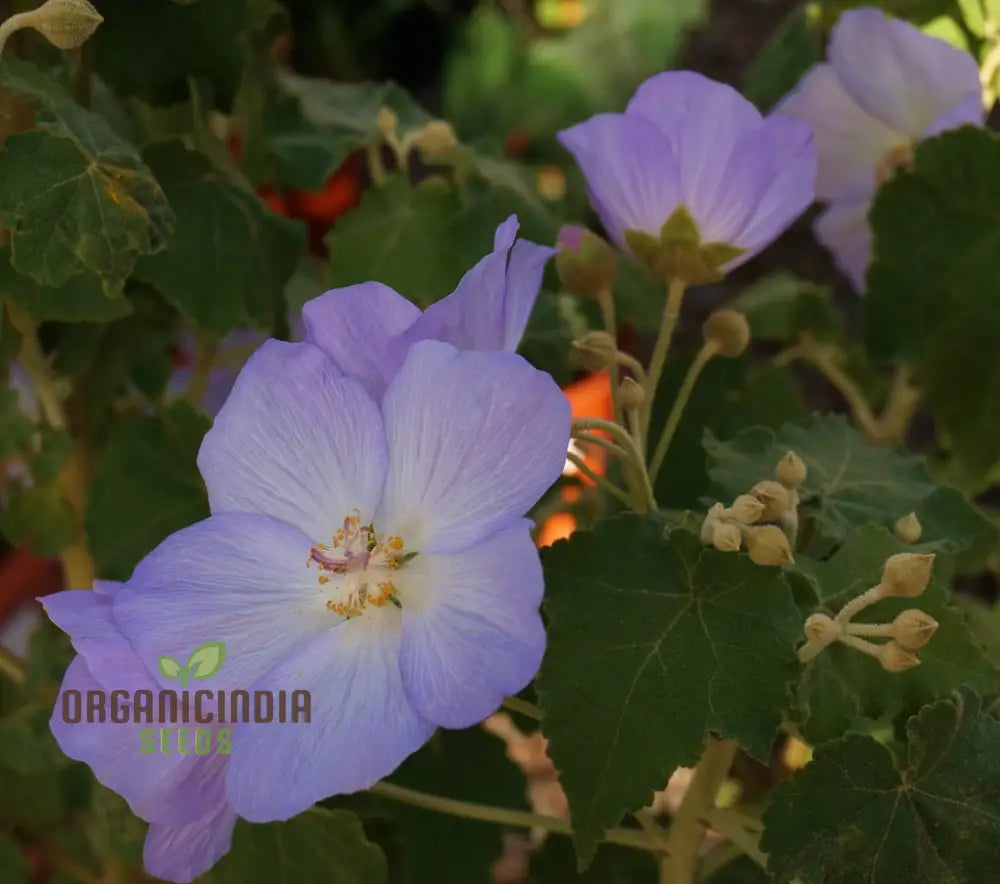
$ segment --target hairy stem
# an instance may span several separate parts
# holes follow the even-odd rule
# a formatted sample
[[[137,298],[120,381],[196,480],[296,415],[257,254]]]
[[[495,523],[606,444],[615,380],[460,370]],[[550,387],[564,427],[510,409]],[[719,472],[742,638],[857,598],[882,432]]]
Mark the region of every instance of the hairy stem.
[[[671,279],[668,284],[667,296],[659,332],[655,344],[646,381],[647,396],[643,416],[643,437],[648,439],[648,430],[655,395],[669,351],[674,331],[678,320],[686,286],[683,280]]]
[[[25,683],[27,676],[27,666],[25,662],[11,652],[0,646],[0,673],[14,684],[21,685]]]
[[[706,826],[706,815],[715,809],[715,799],[721,785],[729,771],[737,749],[735,742],[709,736],[706,747],[696,767],[690,783],[669,831],[667,845],[669,873],[666,879],[673,884],[692,884],[695,879],[695,871],[699,850]]]
[[[383,781],[374,785],[369,791],[384,798],[434,811],[464,818],[523,828],[539,828],[555,834],[572,835],[572,827],[568,820],[534,814],[530,812],[479,804],[425,793]],[[641,831],[617,828],[607,830],[603,840],[609,843],[658,853],[662,848]]]
[[[645,467],[644,459],[633,438],[625,428],[613,422],[597,418],[579,418],[572,421],[572,434],[577,435],[581,432],[589,430],[600,430],[611,436],[626,455],[626,475],[630,477],[630,485],[634,485],[635,499],[632,506],[639,512],[647,512],[657,507],[651,483]]]
[[[654,483],[669,449],[670,444],[675,434],[686,406],[703,369],[718,351],[718,344],[710,339],[702,345],[687,372],[669,413],[668,418],[657,444],[649,469],[650,479]]]
[[[541,720],[541,711],[537,706],[529,702],[513,696],[504,697],[502,704],[503,708],[519,713],[527,717],[537,720]]]
[[[572,452],[568,452],[567,458],[581,473],[589,478],[602,490],[618,499],[627,506],[631,506],[632,501],[628,493],[593,470],[578,456]]]

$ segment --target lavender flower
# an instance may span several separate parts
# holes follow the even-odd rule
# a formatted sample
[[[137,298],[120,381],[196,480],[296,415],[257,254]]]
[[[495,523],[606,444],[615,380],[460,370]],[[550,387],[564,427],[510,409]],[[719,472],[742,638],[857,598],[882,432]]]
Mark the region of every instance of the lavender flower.
[[[623,114],[601,114],[560,133],[560,141],[573,155],[586,177],[590,198],[609,235],[622,247],[632,250],[657,273],[684,278],[689,282],[705,282],[743,263],[775,239],[812,202],[816,160],[808,125],[778,115],[763,119],[754,107],[733,89],[692,72],[666,72],[642,83]]]
[[[439,341],[417,341],[409,349],[379,403],[314,344],[268,341],[250,358],[202,445],[198,463],[207,484],[213,516],[170,536],[138,565],[130,580],[113,594],[64,593],[46,600],[51,617],[73,636],[78,651],[63,688],[171,686],[156,664],[164,654],[178,660],[206,641],[226,644],[226,664],[212,679],[213,690],[310,691],[312,723],[235,723],[231,756],[188,761],[139,755],[133,726],[52,723],[66,754],[90,763],[101,780],[124,795],[138,814],[153,822],[146,850],[147,869],[180,882],[205,869],[227,849],[235,813],[254,821],[289,818],[325,796],[368,788],[424,743],[438,726],[462,728],[480,721],[533,678],[546,642],[539,611],[543,575],[524,514],[562,472],[570,425],[569,405],[552,379],[512,353],[463,352]]]
[[[411,344],[428,339],[448,342],[463,350],[515,352],[537,297],[545,264],[557,250],[516,239],[518,219],[512,215],[496,229],[493,252],[482,259],[462,277],[454,292],[422,312],[414,304],[380,282],[369,282],[329,291],[305,304],[303,311],[306,339],[321,348],[342,372],[358,379],[373,396],[380,397],[400,366]]]
[[[832,32],[827,62],[815,65],[791,94],[779,105],[778,112],[800,119],[813,127],[819,158],[817,197],[831,204],[816,224],[817,237],[832,251],[838,265],[860,292],[864,287],[864,278],[871,252],[871,236],[866,215],[878,186],[900,167],[911,163],[915,146],[921,139],[964,124],[981,124],[984,113],[977,66],[971,56],[901,20],[890,18],[874,8],[845,11]]]
[[[79,691],[84,698],[88,691],[156,691],[156,676],[144,665],[113,619],[113,604],[122,584],[97,581],[93,591],[77,590],[58,593],[41,599],[49,618],[70,635],[78,655],[67,669],[51,721],[51,729],[66,756],[89,764],[98,780],[124,797],[136,815],[150,822],[144,849],[144,865],[151,875],[177,882],[188,882],[204,872],[229,849],[236,816],[224,794],[227,755],[141,753],[140,723],[67,723],[62,716],[62,701],[65,691]]]

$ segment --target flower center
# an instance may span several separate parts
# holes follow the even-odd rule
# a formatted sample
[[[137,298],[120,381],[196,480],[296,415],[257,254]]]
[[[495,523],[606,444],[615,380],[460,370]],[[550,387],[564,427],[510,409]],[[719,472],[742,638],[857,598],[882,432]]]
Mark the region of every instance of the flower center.
[[[880,186],[893,176],[898,168],[910,168],[914,160],[914,144],[907,142],[893,148],[886,156],[876,170],[875,176],[876,184]]]
[[[401,607],[393,580],[395,571],[417,553],[403,553],[404,542],[401,537],[377,534],[373,523],[361,525],[359,512],[344,518],[343,527],[336,531],[329,545],[319,544],[311,548],[307,566],[316,565],[320,573],[317,579],[320,585],[334,589],[334,593],[326,602],[326,608],[346,618],[359,617],[368,606],[380,608],[390,603],[397,607]]]

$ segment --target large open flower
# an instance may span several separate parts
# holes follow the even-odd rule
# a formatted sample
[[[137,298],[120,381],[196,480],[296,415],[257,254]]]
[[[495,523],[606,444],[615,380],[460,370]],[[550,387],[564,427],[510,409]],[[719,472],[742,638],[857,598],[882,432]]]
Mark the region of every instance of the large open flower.
[[[574,156],[586,178],[591,200],[610,236],[622,247],[635,247],[626,231],[635,231],[658,239],[665,224],[682,207],[693,222],[701,243],[727,247],[710,252],[709,261],[718,260],[718,269],[729,270],[751,257],[775,239],[812,202],[816,159],[809,128],[799,121],[777,116],[765,118],[733,88],[688,71],[660,73],[641,85],[623,114],[601,114],[560,133],[559,140]]]
[[[964,124],[981,124],[984,112],[977,66],[971,56],[939,39],[927,35],[909,23],[888,17],[875,8],[845,11],[832,32],[827,62],[813,66],[797,87],[779,106],[777,112],[803,120],[813,128],[819,157],[817,197],[832,204],[817,222],[816,233],[858,290],[862,290],[871,249],[867,213],[878,186],[900,167],[911,163],[916,144],[924,138]]]

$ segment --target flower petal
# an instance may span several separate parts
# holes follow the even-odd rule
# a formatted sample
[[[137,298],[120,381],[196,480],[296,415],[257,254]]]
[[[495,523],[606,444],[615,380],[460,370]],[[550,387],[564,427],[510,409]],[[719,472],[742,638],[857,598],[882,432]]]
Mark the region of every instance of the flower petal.
[[[403,639],[400,663],[405,691],[420,715],[441,726],[458,729],[476,724],[497,709],[506,695],[516,693],[532,680],[540,664],[545,646],[545,633],[539,611],[543,587],[540,560],[529,533],[530,522],[523,520],[466,551],[453,555],[419,555],[400,570],[397,583],[403,608]]]
[[[421,315],[419,308],[389,287],[377,282],[368,282],[329,291],[306,303],[303,308],[303,318],[306,331],[306,340],[321,348],[345,374],[358,379],[373,398],[378,401],[399,365],[391,341],[412,325]]]
[[[208,641],[224,642],[227,655],[220,671],[212,676],[212,689],[248,689],[252,682],[309,637],[341,619],[326,607],[315,572],[307,567],[311,541],[295,527],[265,516],[232,513],[212,517],[169,536],[141,562],[114,602],[114,617],[150,672],[156,672],[160,655],[169,655],[183,667],[193,650]],[[157,681],[167,687],[179,687],[159,674]]]
[[[158,823],[151,824],[147,833],[143,853],[143,861],[146,871],[153,876],[182,884],[186,884],[210,869],[230,848],[237,816],[227,803],[222,802],[200,819],[181,825]]]
[[[947,130],[967,125],[982,126],[985,112],[981,97],[978,93],[969,95],[960,102],[942,113],[931,123],[923,133],[924,137],[931,137]]]
[[[682,199],[679,167],[668,138],[651,122],[641,117],[617,114],[599,114],[582,123],[560,132],[558,137],[561,144],[572,153],[586,179],[590,198],[608,234],[622,247],[626,247],[623,232],[627,229],[640,230],[657,236],[664,223]]]
[[[464,275],[453,293],[429,307],[403,336],[407,344],[426,339],[445,341],[463,350],[516,350],[537,297],[546,263],[556,253],[555,249],[520,240],[515,242],[518,225],[517,217],[513,215],[497,228],[493,252],[482,259]]]
[[[840,81],[850,96],[871,115],[885,121],[894,129],[913,138],[919,138],[930,124],[943,113],[973,95],[981,96],[977,65],[969,54],[923,32],[907,22],[887,16],[879,10],[866,8],[844,12],[832,33],[828,54]]]
[[[794,90],[776,107],[776,113],[804,121],[812,127],[819,159],[816,193],[817,198],[824,200],[863,196],[875,192],[877,170],[894,149],[907,142],[908,138],[866,112],[845,91],[832,65],[824,63],[813,67]]]
[[[303,530],[313,542],[328,541],[343,518],[357,508],[363,521],[370,518],[381,492],[386,466],[386,451],[381,419],[376,405],[357,380],[343,376],[319,348],[308,343],[292,344],[272,340],[265,343],[244,366],[230,396],[202,443],[197,462],[207,485],[212,513],[243,512],[271,515]]]
[[[95,590],[68,590],[40,598],[46,613],[53,623],[70,636],[74,648],[85,660],[88,671],[104,690],[154,690],[157,684],[142,664],[128,640],[120,631],[113,618],[112,609],[113,597],[99,592]]]
[[[465,549],[525,514],[562,472],[570,431],[570,405],[550,376],[531,367],[524,359],[513,354],[462,352],[445,343],[426,341],[415,344],[382,402],[390,455],[390,465],[378,523],[384,519],[387,532],[403,537],[407,550],[447,552]]]
[[[734,181],[749,174],[757,174],[765,185],[757,194],[745,225],[730,241],[747,250],[730,267],[742,263],[775,240],[813,201],[817,167],[817,159],[810,127],[804,122],[786,117],[775,116],[767,118],[759,129],[745,137],[738,147],[738,161],[734,155],[734,164],[740,167],[739,172],[731,168],[727,176]],[[748,181],[744,190],[749,191],[751,187]]]
[[[864,292],[866,285],[866,273],[871,257],[872,237],[868,219],[870,201],[866,199],[832,203],[816,220],[814,228],[817,238],[833,255],[836,265],[850,280],[857,292]]]
[[[631,117],[642,117],[654,123],[672,142],[674,153],[678,160],[683,192],[682,200],[701,228],[733,199],[741,198],[725,175],[736,146],[745,135],[761,125],[761,116],[753,104],[731,87],[690,71],[669,71],[650,78],[640,85],[625,111]],[[705,241],[722,241],[715,234],[702,231]]]
[[[312,638],[253,685],[255,689],[278,691],[309,690],[311,697],[311,721],[285,724],[243,724],[235,731],[227,787],[228,798],[240,816],[252,821],[287,819],[327,796],[366,789],[393,771],[407,756],[424,744],[436,727],[418,716],[404,693],[398,663],[400,643],[399,613],[394,607],[370,611]]]

